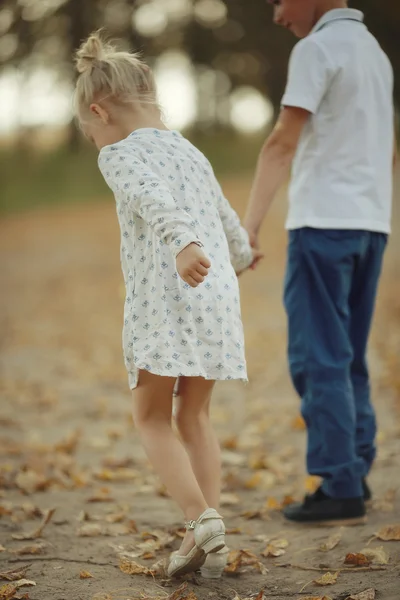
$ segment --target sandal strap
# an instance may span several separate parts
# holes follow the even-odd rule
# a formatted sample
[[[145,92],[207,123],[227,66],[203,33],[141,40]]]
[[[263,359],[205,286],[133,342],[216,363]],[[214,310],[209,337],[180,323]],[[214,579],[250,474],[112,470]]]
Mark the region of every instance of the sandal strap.
[[[187,531],[190,530],[194,530],[196,526],[197,522],[198,521],[193,520],[189,520],[191,521],[185,522],[185,527]]]

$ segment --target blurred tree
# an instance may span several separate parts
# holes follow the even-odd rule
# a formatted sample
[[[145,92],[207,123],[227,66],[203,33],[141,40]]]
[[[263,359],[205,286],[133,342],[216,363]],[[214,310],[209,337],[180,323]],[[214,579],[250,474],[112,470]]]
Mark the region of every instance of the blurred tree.
[[[22,89],[27,74],[39,68],[49,69],[57,73],[60,81],[72,83],[75,77],[71,59],[80,42],[94,29],[104,26],[111,35],[122,39],[129,46],[144,51],[150,62],[168,49],[177,49],[188,54],[198,70],[200,117],[214,113],[217,120],[225,109],[228,90],[249,84],[269,96],[276,113],[284,89],[289,54],[296,40],[288,32],[272,25],[272,8],[264,0],[14,0],[0,0],[0,67],[16,67],[22,76]],[[397,73],[400,69],[400,4],[391,0],[355,0],[351,5],[365,11],[367,24],[388,54]],[[400,107],[400,82],[396,80],[395,93],[396,104]],[[70,142],[74,147],[77,142],[75,127],[70,127]],[[207,88],[203,86],[205,79],[211,80],[213,75],[214,84]],[[215,98],[210,101],[210,89]]]

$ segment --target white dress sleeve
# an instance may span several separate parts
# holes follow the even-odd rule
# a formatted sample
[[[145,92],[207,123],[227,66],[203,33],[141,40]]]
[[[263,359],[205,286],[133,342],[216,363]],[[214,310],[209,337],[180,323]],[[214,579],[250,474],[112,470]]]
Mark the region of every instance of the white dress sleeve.
[[[185,247],[192,243],[203,245],[195,230],[196,224],[189,214],[177,205],[167,185],[149,167],[126,148],[119,145],[104,147],[99,156],[99,167],[106,182],[117,198],[122,200],[131,210],[142,218],[162,241],[168,245],[175,258]]]
[[[249,242],[249,238],[248,234],[241,224],[239,217],[225,197],[221,189],[217,197],[217,207],[223,226],[224,231],[228,241],[231,262],[236,272],[238,273],[249,267],[253,261],[253,256],[252,249]]]

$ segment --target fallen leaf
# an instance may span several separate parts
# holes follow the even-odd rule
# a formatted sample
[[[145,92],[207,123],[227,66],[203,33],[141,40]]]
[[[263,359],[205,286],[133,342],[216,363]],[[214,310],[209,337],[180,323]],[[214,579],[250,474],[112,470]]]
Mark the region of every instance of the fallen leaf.
[[[21,534],[13,534],[12,537],[17,540],[30,540],[40,538],[44,529],[51,519],[54,514],[56,509],[54,508],[47,511],[44,516],[43,520],[39,527],[29,533]]]
[[[122,557],[121,559],[119,567],[122,572],[129,575],[136,575],[140,574],[149,575],[153,575],[153,571],[150,569],[137,563],[134,561],[130,561]]]
[[[8,571],[2,572],[0,572],[0,579],[11,581],[15,581],[19,580],[24,577],[31,566],[31,565],[28,564]]]
[[[222,493],[221,495],[220,502],[221,506],[225,506],[236,505],[240,503],[240,499],[236,494],[232,493]]]
[[[300,600],[332,600],[332,598],[324,595],[325,596],[303,596],[297,599]]]
[[[226,535],[238,535],[242,534],[242,530],[241,529],[236,527],[237,528],[230,528],[232,529],[227,528],[226,531]]]
[[[19,579],[21,580],[18,580],[13,583],[17,588],[18,589],[22,587],[29,587],[36,586],[36,582],[35,582],[31,580],[23,579]]]
[[[322,480],[318,477],[314,476],[307,476],[306,480],[305,481],[305,489],[307,493],[312,494],[317,490],[320,485],[321,481]]]
[[[379,565],[384,565],[388,564],[390,558],[388,552],[387,554],[382,546],[373,549],[369,548],[361,549],[361,553],[365,555],[372,563]]]
[[[380,531],[374,535],[379,539],[383,541],[400,541],[400,525],[398,524],[396,525],[386,526],[379,530]]]
[[[68,454],[72,454],[76,451],[79,440],[82,434],[81,430],[79,428],[69,434],[61,441],[55,445],[54,449],[58,452],[60,452]]]
[[[31,494],[37,491],[44,491],[49,484],[49,480],[42,475],[31,469],[24,471],[20,471],[17,475],[15,479],[15,483],[18,488],[27,494]]]
[[[238,440],[237,436],[232,436],[222,441],[221,446],[223,448],[229,450],[236,450],[238,447]]]
[[[262,472],[258,471],[249,479],[244,484],[246,489],[250,489],[251,490],[256,488],[260,486],[263,480],[263,476]]]
[[[332,585],[336,583],[339,575],[339,572],[333,573],[327,572],[322,576],[318,579],[314,580],[314,583],[320,586],[323,586]]]
[[[306,426],[305,422],[302,416],[300,415],[299,415],[292,421],[291,425],[292,429],[297,430],[305,430]]]
[[[252,567],[262,574],[266,574],[268,570],[258,559],[256,555],[246,550],[234,550],[229,553],[228,558],[228,563],[225,569],[225,573],[233,576],[238,575],[242,572],[242,568],[248,567]]]
[[[101,471],[94,474],[94,477],[99,480],[103,481],[122,482],[131,481],[138,478],[140,474],[137,470],[130,468],[121,468],[114,470],[108,469],[104,469]]]
[[[371,562],[364,554],[360,553],[350,553],[345,556],[344,564],[352,565],[357,566],[366,566],[370,565]]]
[[[17,589],[14,584],[6,584],[0,588],[0,600],[9,600],[15,597],[15,595],[17,591]]]
[[[0,543],[0,552],[2,552],[6,551],[6,548],[2,545]]]
[[[133,466],[134,462],[132,458],[130,457],[121,458],[111,457],[107,457],[102,461],[102,465],[106,468],[112,469],[125,468]]]
[[[329,537],[326,541],[319,546],[319,550],[323,552],[327,552],[335,548],[340,542],[342,538],[343,527],[337,533],[335,533]]]
[[[197,600],[197,597],[192,590],[188,590],[188,585],[185,581],[181,586],[165,599],[166,600]]]
[[[128,514],[124,511],[120,511],[122,512],[108,514],[105,518],[106,523],[120,523],[126,518],[126,514]]]
[[[89,503],[110,502],[115,502],[114,497],[113,499],[110,495],[110,490],[107,488],[103,488],[95,493],[87,499],[88,504]]]
[[[271,497],[267,499],[265,506],[266,510],[279,510],[281,509],[281,505],[275,498]]]
[[[41,554],[46,547],[46,544],[42,543],[35,543],[37,544],[26,545],[19,548],[14,549],[10,550],[11,553],[19,556],[22,555],[34,555]]]
[[[142,554],[141,557],[144,560],[153,560],[157,557],[156,556],[153,552],[146,552]]]
[[[247,520],[262,519],[263,519],[263,515],[261,511],[257,510],[253,511],[247,511],[240,514],[241,517]]]
[[[258,452],[251,455],[248,461],[248,465],[250,469],[257,471],[263,469],[267,469],[268,467],[268,462],[266,457],[265,454],[262,454]]]
[[[80,579],[86,579],[93,578],[93,576],[90,572],[86,571],[82,570],[79,575]]]
[[[279,557],[284,555],[286,551],[284,550],[288,547],[289,543],[286,539],[279,539],[271,542],[261,554],[262,556],[267,558],[272,557]]]
[[[266,548],[261,554],[263,557],[270,558],[274,558],[279,557],[284,555],[286,551],[283,549],[279,549],[274,546],[270,544]]]
[[[294,503],[295,503],[295,499],[290,495],[285,495],[281,503],[280,508],[281,509]]]
[[[102,527],[100,524],[96,523],[87,523],[83,525],[77,530],[77,535],[81,537],[93,537],[97,536],[102,535]]]
[[[353,594],[347,597],[346,600],[375,600],[376,594],[376,593],[375,589],[371,588],[368,589],[362,592],[355,594]]]
[[[397,492],[397,489],[391,489],[387,490],[387,491],[382,498],[373,501],[373,508],[378,511],[385,512],[394,512],[394,504]]]

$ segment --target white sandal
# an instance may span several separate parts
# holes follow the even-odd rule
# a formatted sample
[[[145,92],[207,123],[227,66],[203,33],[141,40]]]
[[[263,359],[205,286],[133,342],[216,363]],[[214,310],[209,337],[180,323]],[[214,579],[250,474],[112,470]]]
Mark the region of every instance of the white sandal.
[[[217,552],[225,547],[225,527],[221,516],[213,509],[209,508],[195,521],[190,521],[185,524],[186,530],[194,530],[195,544],[194,548],[186,555],[180,555],[176,552],[171,555],[167,572],[169,577],[178,577],[185,574],[196,571],[203,565],[208,554]]]
[[[201,574],[203,578],[208,579],[220,579],[227,565],[228,559],[229,550],[226,546],[216,553],[210,554],[206,557],[206,561],[201,567]]]

